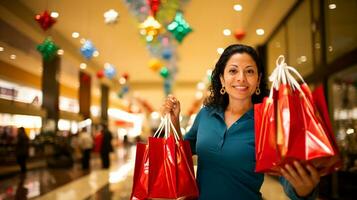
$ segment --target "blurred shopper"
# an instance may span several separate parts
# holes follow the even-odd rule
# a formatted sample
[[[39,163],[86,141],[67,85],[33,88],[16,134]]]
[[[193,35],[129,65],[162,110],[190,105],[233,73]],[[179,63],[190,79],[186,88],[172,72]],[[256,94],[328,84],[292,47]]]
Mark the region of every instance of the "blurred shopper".
[[[17,141],[15,149],[17,163],[19,164],[21,171],[21,173],[26,173],[27,169],[26,165],[26,161],[28,157],[29,153],[29,139],[23,127],[20,127],[18,130],[17,137]]]
[[[199,199],[205,200],[228,199],[244,199],[255,200],[262,199],[260,191],[264,178],[264,173],[255,173],[255,154],[254,113],[253,104],[261,102],[263,98],[267,93],[263,75],[263,67],[255,50],[249,46],[237,44],[227,47],[219,59],[212,73],[210,95],[199,112],[190,131],[185,134],[184,139],[190,141],[192,152],[198,156],[197,181],[200,192]],[[315,199],[317,195],[316,188],[320,180],[318,172],[312,165],[295,162],[293,166],[288,164],[281,168],[281,175],[280,180],[285,192],[291,200],[306,199]],[[162,108],[164,114],[169,113],[177,131],[180,133],[180,102],[171,94],[166,100]]]
[[[94,147],[93,151],[96,153],[100,153],[103,141],[103,136],[102,131],[103,131],[101,126],[98,126],[98,130],[96,132],[94,136]]]
[[[90,133],[88,133],[86,127],[84,127],[81,131],[79,135],[79,145],[81,149],[82,155],[82,169],[89,169],[90,165],[91,149],[92,151],[93,145],[93,139]]]
[[[100,150],[100,154],[102,163],[102,167],[105,168],[109,168],[110,166],[110,156],[109,158],[110,152],[114,151],[113,150],[113,147],[111,143],[112,139],[112,133],[109,131],[107,126],[106,125],[102,125],[102,144]]]

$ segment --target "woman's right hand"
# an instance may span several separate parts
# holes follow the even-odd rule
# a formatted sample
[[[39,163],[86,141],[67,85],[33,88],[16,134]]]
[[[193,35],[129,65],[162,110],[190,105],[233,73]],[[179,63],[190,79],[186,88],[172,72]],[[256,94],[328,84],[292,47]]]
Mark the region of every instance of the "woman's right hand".
[[[175,123],[179,122],[180,108],[180,102],[172,95],[168,95],[163,104],[161,109],[162,115],[164,115],[169,113],[172,121]]]

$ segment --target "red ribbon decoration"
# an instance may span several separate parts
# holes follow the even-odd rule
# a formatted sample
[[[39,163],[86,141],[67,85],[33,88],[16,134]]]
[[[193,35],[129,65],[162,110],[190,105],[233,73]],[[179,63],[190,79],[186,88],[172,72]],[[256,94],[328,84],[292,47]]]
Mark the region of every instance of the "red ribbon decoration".
[[[35,20],[40,24],[41,28],[45,31],[51,27],[52,27],[52,26],[56,21],[53,17],[52,18],[50,14],[46,9],[42,14],[38,14],[35,16]]]
[[[147,2],[149,6],[151,11],[151,15],[155,17],[157,12],[158,12],[160,4],[160,0],[147,0]]]

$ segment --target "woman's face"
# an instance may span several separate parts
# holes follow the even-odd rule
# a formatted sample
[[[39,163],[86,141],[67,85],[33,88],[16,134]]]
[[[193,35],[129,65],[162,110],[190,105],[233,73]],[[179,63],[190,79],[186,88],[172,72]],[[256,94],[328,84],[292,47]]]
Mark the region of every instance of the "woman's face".
[[[258,73],[258,69],[256,63],[250,55],[246,53],[237,53],[233,54],[227,62],[222,76],[220,78],[222,86],[225,86],[225,88],[230,100],[247,100],[251,101],[251,97],[255,92],[256,88],[259,86],[260,78]]]

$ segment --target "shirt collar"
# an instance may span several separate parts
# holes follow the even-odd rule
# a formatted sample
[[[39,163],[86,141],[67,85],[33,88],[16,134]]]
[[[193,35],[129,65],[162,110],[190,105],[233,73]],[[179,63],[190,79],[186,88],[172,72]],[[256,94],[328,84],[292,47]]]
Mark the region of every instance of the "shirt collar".
[[[219,107],[221,108],[212,108],[211,112],[210,110],[210,115],[217,115],[223,119],[224,119],[224,112],[223,108]],[[251,118],[254,119],[254,106],[250,109],[244,114],[242,116],[246,115]]]

